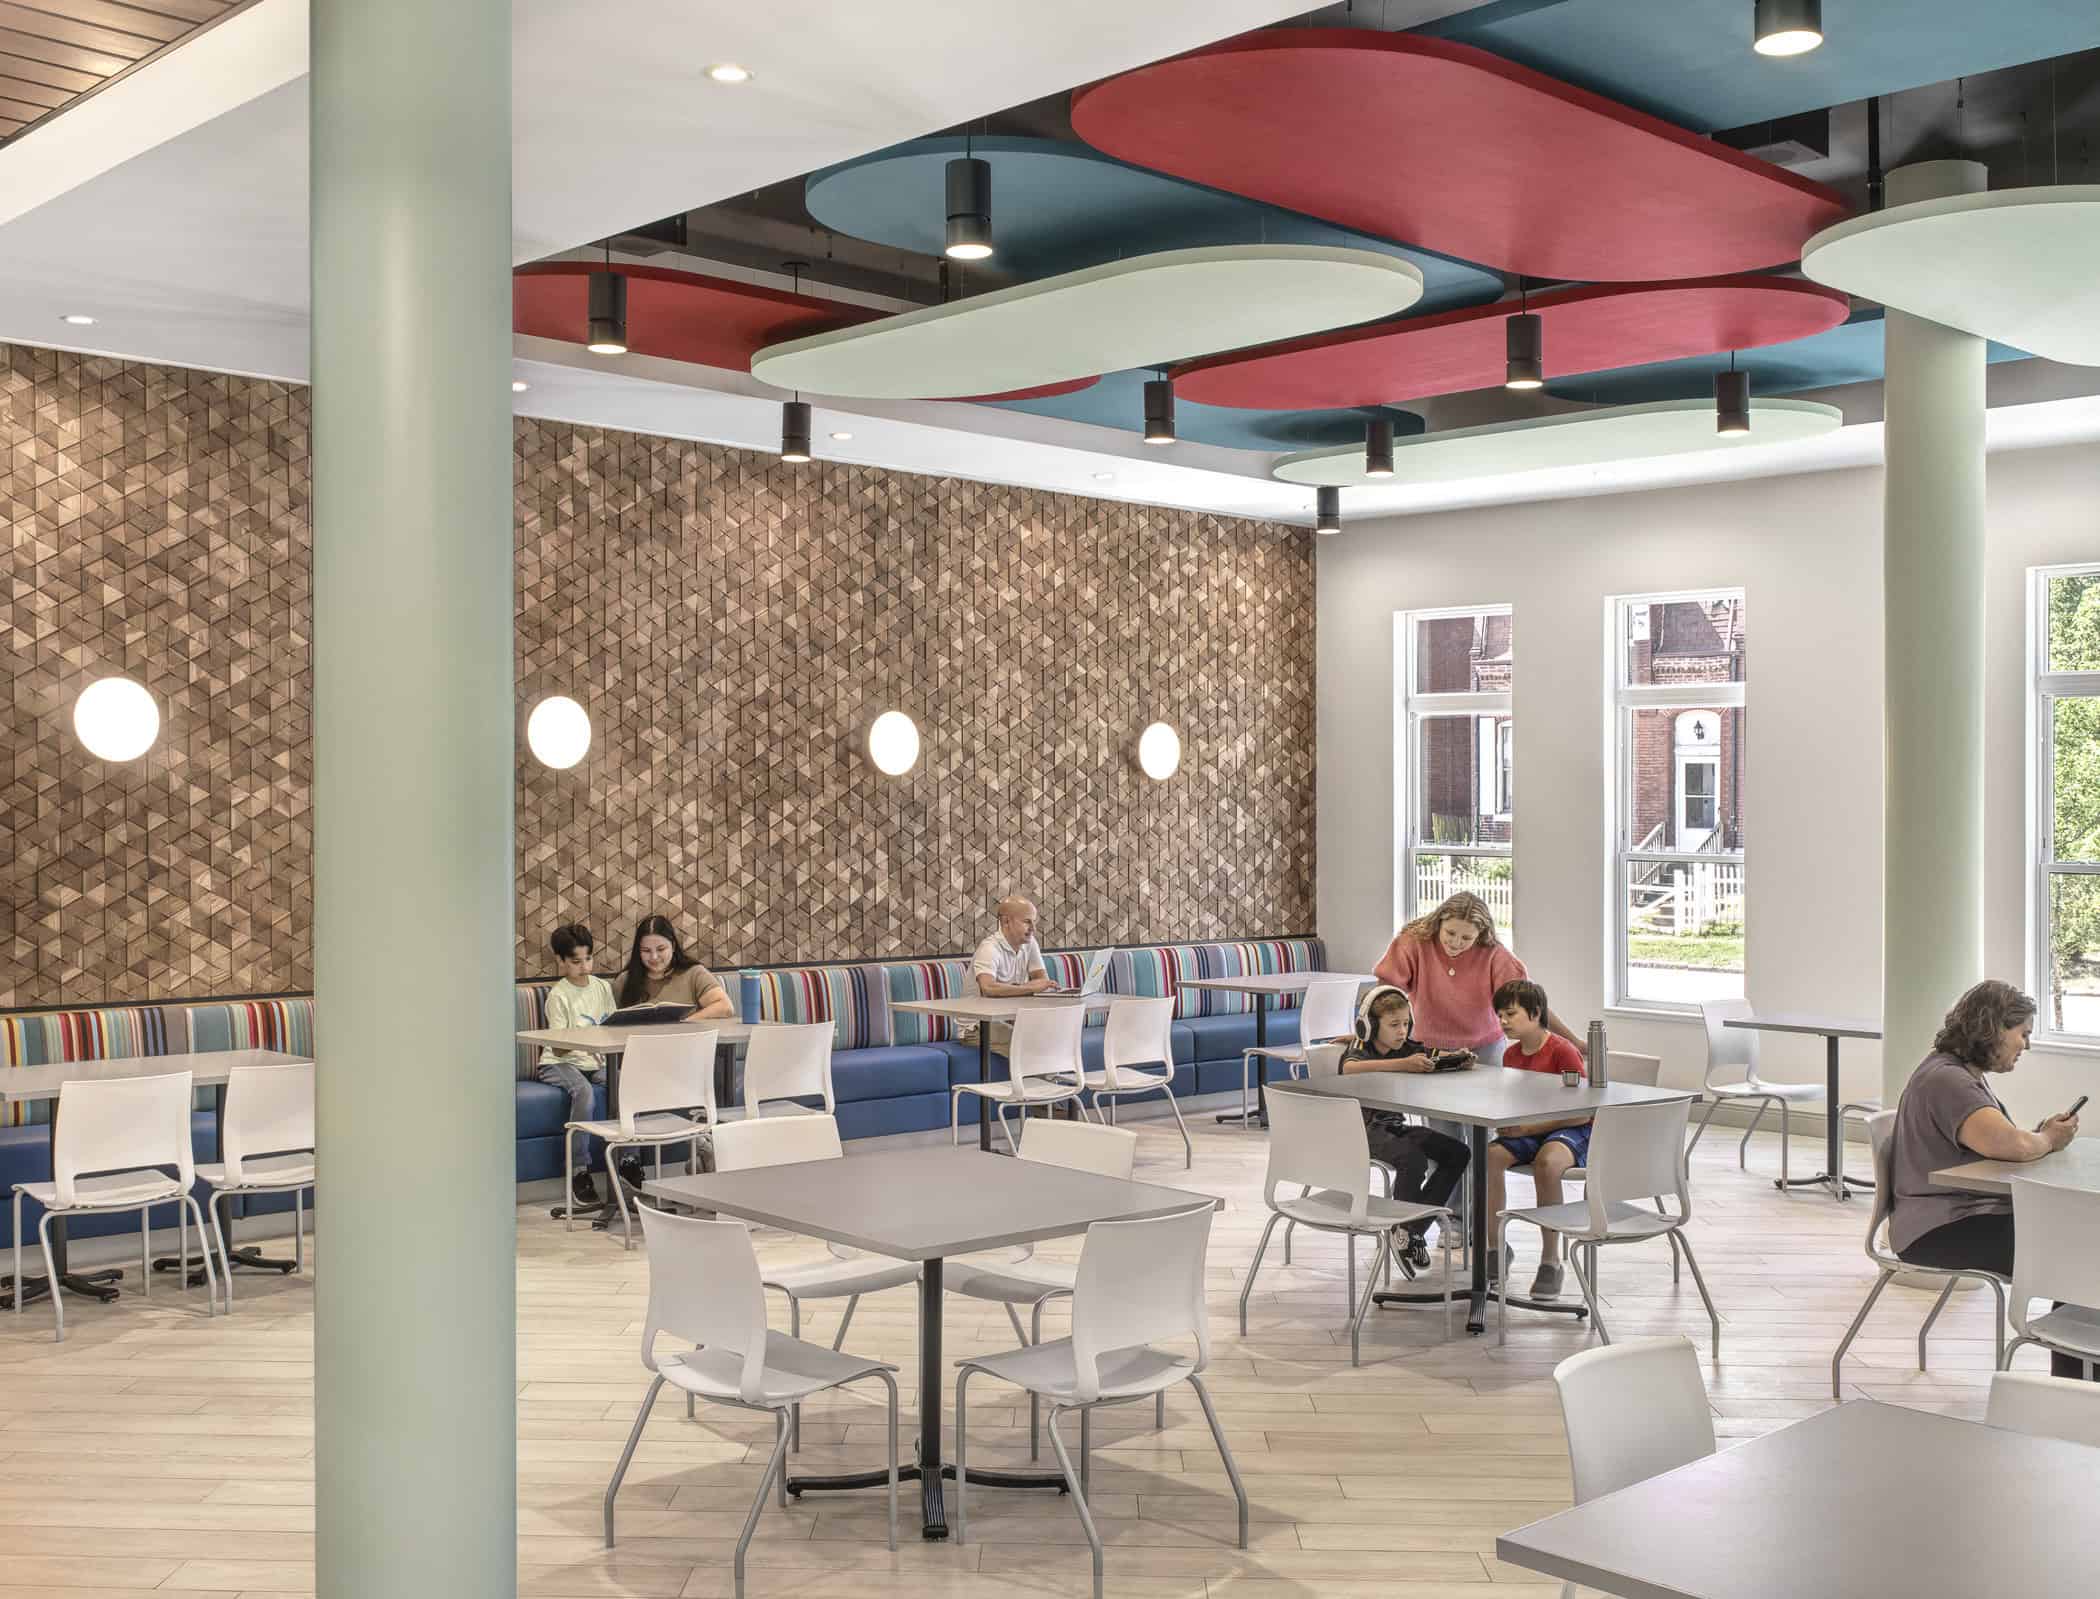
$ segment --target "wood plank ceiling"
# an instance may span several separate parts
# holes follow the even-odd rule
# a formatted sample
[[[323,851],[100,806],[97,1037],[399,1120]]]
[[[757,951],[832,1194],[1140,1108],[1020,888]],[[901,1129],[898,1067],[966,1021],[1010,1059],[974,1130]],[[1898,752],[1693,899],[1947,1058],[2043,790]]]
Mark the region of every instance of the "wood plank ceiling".
[[[246,3],[242,0],[0,0],[0,142],[6,141]]]

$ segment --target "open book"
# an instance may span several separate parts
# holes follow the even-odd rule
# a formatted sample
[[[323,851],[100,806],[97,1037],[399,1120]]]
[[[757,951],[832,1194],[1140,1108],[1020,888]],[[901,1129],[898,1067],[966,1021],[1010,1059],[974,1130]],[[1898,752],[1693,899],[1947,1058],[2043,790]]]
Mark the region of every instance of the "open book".
[[[682,1021],[692,1013],[694,1007],[676,1001],[630,1007],[619,1010],[607,1017],[599,1025],[611,1027],[625,1027],[655,1025]]]

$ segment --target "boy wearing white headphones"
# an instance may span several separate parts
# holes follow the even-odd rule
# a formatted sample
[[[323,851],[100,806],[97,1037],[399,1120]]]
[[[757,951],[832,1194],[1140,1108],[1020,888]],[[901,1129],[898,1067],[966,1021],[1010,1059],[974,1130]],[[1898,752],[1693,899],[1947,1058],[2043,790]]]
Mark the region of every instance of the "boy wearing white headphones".
[[[1469,1163],[1470,1153],[1463,1141],[1408,1121],[1399,1113],[1366,1109],[1364,1115],[1371,1157],[1395,1168],[1393,1199],[1441,1207],[1448,1205]],[[1389,984],[1371,989],[1359,1006],[1354,1038],[1342,1057],[1341,1072],[1388,1071],[1427,1073],[1440,1069],[1437,1054],[1412,1037],[1412,1006],[1405,992]],[[1429,1222],[1410,1225],[1404,1258],[1413,1269],[1426,1269],[1431,1262],[1426,1236]],[[1441,1069],[1453,1069],[1447,1056]]]

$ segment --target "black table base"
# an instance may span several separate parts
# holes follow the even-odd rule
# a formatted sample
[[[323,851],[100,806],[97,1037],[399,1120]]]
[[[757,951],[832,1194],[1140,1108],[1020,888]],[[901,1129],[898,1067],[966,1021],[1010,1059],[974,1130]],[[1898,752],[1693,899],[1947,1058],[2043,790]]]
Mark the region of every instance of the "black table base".
[[[1774,1187],[1783,1192],[1793,1188],[1824,1187],[1841,1200],[1848,1199],[1854,1188],[1871,1193],[1874,1184],[1843,1174],[1843,1120],[1838,1109],[1841,1099],[1839,1054],[1840,1040],[1836,1034],[1826,1035],[1826,1170],[1811,1177],[1774,1179]],[[1781,1115],[1788,1114],[1786,1105],[1782,1102]]]
[[[1266,1076],[1268,1056],[1256,1055],[1254,1059],[1256,1086],[1256,1109],[1252,1115],[1245,1111],[1218,1113],[1214,1119],[1221,1125],[1247,1125],[1252,1122],[1265,1129],[1269,1126],[1266,1104]],[[1255,1050],[1263,1050],[1267,1043],[1268,998],[1257,993],[1254,997],[1255,1031]]]
[[[121,1294],[118,1286],[122,1273],[119,1268],[105,1268],[85,1273],[62,1272],[60,1280],[65,1290],[81,1297],[104,1303],[114,1301]],[[26,1307],[48,1297],[50,1287],[48,1277],[23,1273],[20,1302]],[[17,1291],[15,1279],[11,1274],[0,1275],[0,1310],[12,1310],[16,1307]]]

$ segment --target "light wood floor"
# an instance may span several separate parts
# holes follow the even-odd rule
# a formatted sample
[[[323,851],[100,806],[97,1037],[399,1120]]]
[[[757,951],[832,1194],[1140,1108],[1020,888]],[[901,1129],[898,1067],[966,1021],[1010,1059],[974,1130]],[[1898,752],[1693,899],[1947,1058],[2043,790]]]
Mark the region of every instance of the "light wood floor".
[[[1152,1432],[1149,1406],[1105,1413],[1097,1429],[1093,1505],[1108,1547],[1108,1591],[1153,1599],[1365,1599],[1498,1591],[1550,1599],[1558,1588],[1492,1558],[1494,1535],[1567,1505],[1570,1482],[1551,1368],[1587,1341],[1572,1320],[1514,1313],[1507,1347],[1488,1336],[1443,1341],[1436,1312],[1374,1312],[1360,1369],[1349,1368],[1339,1240],[1303,1239],[1294,1266],[1264,1265],[1245,1341],[1236,1336],[1235,1301],[1261,1225],[1262,1138],[1202,1121],[1193,1172],[1170,1129],[1142,1122],[1141,1177],[1225,1196],[1211,1245],[1212,1387],[1255,1506],[1250,1551],[1233,1548],[1233,1501],[1192,1393],[1171,1394],[1166,1432]],[[42,1309],[0,1318],[0,1597],[312,1592],[311,1283],[243,1276],[235,1315],[208,1323],[170,1296],[68,1306],[69,1339],[53,1345]],[[770,1422],[703,1407],[696,1425],[672,1402],[659,1405],[622,1494],[620,1549],[599,1548],[599,1498],[646,1384],[635,1354],[647,1287],[644,1257],[588,1232],[565,1234],[536,1203],[518,1208],[520,1592],[534,1596],[731,1594],[730,1551],[770,1441]],[[1859,1246],[1864,1203],[1772,1188],[1776,1139],[1753,1141],[1749,1176],[1736,1171],[1734,1138],[1718,1128],[1695,1155],[1693,1237],[1724,1320],[1722,1355],[1707,1377],[1723,1445],[1813,1414],[1829,1403],[1828,1356],[1872,1278]],[[751,1553],[753,1595],[1071,1596],[1087,1592],[1087,1549],[1068,1502],[1049,1492],[973,1492],[969,1543],[922,1544],[908,1521],[896,1555],[884,1551],[880,1493],[810,1497],[786,1513],[768,1508]],[[1988,1301],[1959,1293],[1934,1331],[1931,1371],[1918,1372],[1914,1336],[1929,1296],[1892,1287],[1847,1361],[1845,1392],[1980,1418],[1992,1358]],[[1672,1288],[1665,1248],[1620,1248],[1606,1257],[1606,1311],[1616,1337],[1681,1330],[1704,1347],[1708,1328],[1691,1283]],[[811,1467],[876,1465],[884,1433],[875,1400],[821,1400],[805,1412],[803,1460]],[[916,1310],[909,1288],[864,1303],[848,1345],[900,1365],[911,1410]],[[1025,1461],[1027,1415],[973,1383],[972,1461]],[[999,1308],[951,1299],[945,1324],[948,1355],[1012,1345]],[[811,1254],[810,1244],[765,1234],[768,1258]],[[1537,1261],[1535,1234],[1519,1242],[1521,1285]],[[830,1339],[829,1311],[805,1323],[805,1335]]]

